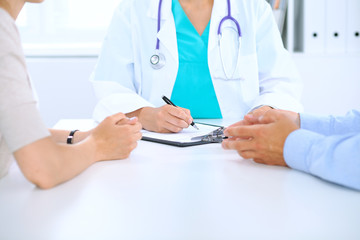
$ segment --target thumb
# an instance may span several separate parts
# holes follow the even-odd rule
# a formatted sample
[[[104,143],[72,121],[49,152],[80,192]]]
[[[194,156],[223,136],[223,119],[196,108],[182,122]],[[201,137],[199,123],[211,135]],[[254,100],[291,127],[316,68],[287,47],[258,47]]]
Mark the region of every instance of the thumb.
[[[124,113],[119,112],[119,113],[114,114],[109,117],[109,118],[111,122],[111,123],[116,124],[117,124],[124,119],[128,119],[127,118]]]
[[[253,124],[258,124],[259,122],[259,118],[263,116],[264,115],[257,116],[251,113],[250,113],[246,115],[245,114],[244,118],[248,123]]]
[[[134,125],[138,122],[138,118],[137,117],[133,117],[131,118],[125,118],[127,119],[127,123],[126,124]]]
[[[138,122],[138,118],[136,117],[128,118],[126,117],[122,119],[115,124],[120,125],[124,125],[128,124],[130,125],[134,125]]]

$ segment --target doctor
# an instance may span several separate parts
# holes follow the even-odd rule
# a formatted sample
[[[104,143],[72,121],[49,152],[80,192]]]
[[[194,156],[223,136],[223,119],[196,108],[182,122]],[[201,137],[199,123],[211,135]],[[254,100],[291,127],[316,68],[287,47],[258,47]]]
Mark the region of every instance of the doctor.
[[[271,8],[265,0],[123,0],[116,10],[101,52],[100,58],[91,79],[99,101],[94,111],[95,120],[100,121],[107,116],[117,112],[124,112],[129,117],[137,116],[145,129],[157,132],[178,132],[189,126],[193,118],[221,118],[226,122],[236,122],[251,110],[253,113],[266,111],[271,107],[301,112],[302,107],[299,101],[302,90],[302,85],[297,72],[288,53],[284,48]],[[181,108],[165,105],[162,99],[163,95],[170,97],[172,101]]]

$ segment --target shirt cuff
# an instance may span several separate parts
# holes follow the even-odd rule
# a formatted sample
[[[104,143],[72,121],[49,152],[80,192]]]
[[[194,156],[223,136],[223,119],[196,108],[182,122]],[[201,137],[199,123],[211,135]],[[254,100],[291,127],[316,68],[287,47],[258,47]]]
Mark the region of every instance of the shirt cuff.
[[[301,129],[303,129],[317,132],[325,135],[329,135],[330,133],[331,118],[328,116],[317,116],[309,114],[301,113],[300,115],[300,119]]]
[[[285,142],[284,149],[284,157],[285,161],[289,167],[305,172],[309,173],[309,164],[307,161],[309,154],[311,154],[311,148],[313,143],[324,137],[324,136],[304,129],[300,129],[290,133]]]

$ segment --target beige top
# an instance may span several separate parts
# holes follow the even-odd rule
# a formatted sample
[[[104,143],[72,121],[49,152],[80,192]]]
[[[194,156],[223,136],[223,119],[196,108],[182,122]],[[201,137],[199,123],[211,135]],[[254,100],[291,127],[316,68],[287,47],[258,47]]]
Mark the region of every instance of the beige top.
[[[42,120],[39,112],[37,108],[35,99],[33,95],[30,82],[27,73],[24,55],[22,50],[19,33],[12,17],[4,9],[0,8],[0,178],[4,176],[8,171],[10,165],[13,160],[12,153],[26,145],[41,139],[50,135],[50,134]]]

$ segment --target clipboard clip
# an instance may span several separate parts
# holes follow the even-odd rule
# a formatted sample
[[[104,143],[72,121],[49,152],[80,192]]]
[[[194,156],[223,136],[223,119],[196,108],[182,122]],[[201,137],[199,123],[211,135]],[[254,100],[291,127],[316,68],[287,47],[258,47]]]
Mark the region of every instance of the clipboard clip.
[[[193,140],[200,140],[204,142],[216,143],[220,143],[226,138],[224,135],[224,133],[225,127],[219,127],[219,128],[213,131],[208,134],[200,136],[197,136],[190,139]]]

